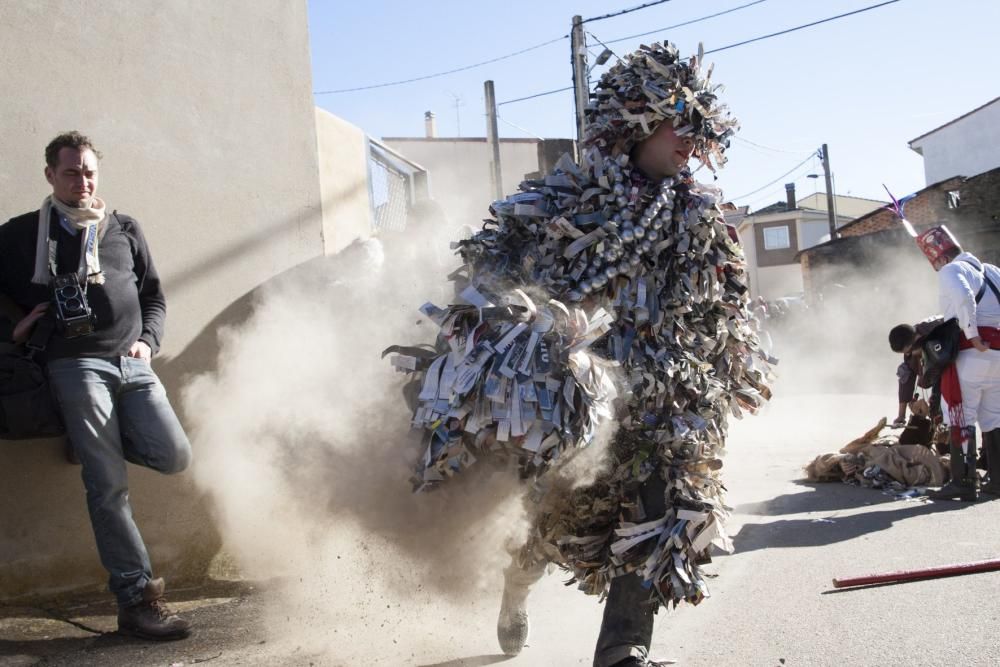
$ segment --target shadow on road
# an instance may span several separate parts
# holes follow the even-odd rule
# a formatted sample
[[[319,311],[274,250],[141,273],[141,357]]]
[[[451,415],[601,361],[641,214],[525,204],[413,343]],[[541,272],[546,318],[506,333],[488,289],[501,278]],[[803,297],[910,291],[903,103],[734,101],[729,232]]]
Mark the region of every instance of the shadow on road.
[[[970,506],[962,503],[943,502],[939,503],[909,503],[905,506],[889,510],[868,512],[819,520],[812,518],[781,520],[762,524],[745,524],[733,539],[738,553],[767,548],[824,546],[888,529],[896,522],[916,516],[960,510]],[[808,508],[799,508],[797,512],[809,512]]]
[[[0,640],[0,657],[21,656],[29,656],[41,659],[43,663],[49,658],[82,651],[96,651],[114,646],[131,643],[137,643],[141,641],[112,633],[104,633],[90,637],[66,638],[50,638],[23,640]]]
[[[509,660],[512,657],[500,654],[482,655],[456,659],[443,662],[422,665],[419,667],[478,667],[495,664]]]
[[[741,514],[769,516],[850,509],[866,506],[872,506],[896,502],[892,497],[884,495],[878,490],[857,487],[845,484],[833,483],[818,483],[795,479],[794,484],[804,488],[800,492],[784,494],[761,502],[737,506],[734,511]]]

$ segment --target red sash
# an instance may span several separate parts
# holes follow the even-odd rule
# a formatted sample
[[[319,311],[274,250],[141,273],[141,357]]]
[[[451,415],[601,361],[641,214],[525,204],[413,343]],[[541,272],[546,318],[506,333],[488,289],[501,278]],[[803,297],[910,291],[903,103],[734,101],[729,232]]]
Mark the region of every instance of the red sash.
[[[1000,349],[1000,328],[986,327],[978,327],[979,336],[983,342],[987,344],[992,349]],[[960,340],[959,349],[970,349],[973,347],[963,333]]]
[[[967,426],[962,407],[961,387],[957,371],[957,366],[954,362],[942,371],[940,384],[942,397],[947,404],[953,443],[962,443],[963,452],[967,444],[963,442],[963,429]],[[992,349],[1000,349],[1000,329],[991,327],[978,327],[979,337]],[[959,345],[960,350],[974,348],[963,333]]]

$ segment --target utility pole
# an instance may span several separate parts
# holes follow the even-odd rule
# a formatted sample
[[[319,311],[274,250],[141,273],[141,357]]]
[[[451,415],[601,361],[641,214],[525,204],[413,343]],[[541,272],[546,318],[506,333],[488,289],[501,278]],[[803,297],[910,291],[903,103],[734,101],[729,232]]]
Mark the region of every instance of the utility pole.
[[[835,206],[829,158],[829,152],[828,145],[824,143],[821,148],[821,155],[825,178],[830,238],[831,241],[838,237]]]
[[[582,141],[585,130],[585,116],[584,111],[587,105],[589,96],[589,90],[586,37],[582,26],[583,22],[581,16],[577,15],[572,18],[571,45],[571,58],[575,104],[577,133],[577,142]]]
[[[461,137],[460,107],[464,105],[464,103],[459,95],[452,93],[448,93],[453,97],[454,101],[453,106],[455,107],[456,119],[456,124],[457,136]]]
[[[491,79],[484,82],[487,123],[486,131],[487,142],[490,147],[492,156],[491,165],[491,174],[494,187],[494,196],[496,200],[503,199],[503,190],[501,166],[500,149],[498,134],[497,113],[495,97],[494,83]]]

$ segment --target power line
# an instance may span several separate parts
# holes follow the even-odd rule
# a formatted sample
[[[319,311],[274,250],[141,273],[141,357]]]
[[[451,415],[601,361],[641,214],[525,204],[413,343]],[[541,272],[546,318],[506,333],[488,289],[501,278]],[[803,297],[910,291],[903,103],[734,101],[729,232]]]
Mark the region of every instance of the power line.
[[[581,23],[597,21],[615,17],[665,3],[672,0],[657,0],[652,2],[648,2],[642,5],[612,13],[600,16],[583,19]]]
[[[408,79],[358,87],[314,92],[313,95],[322,95],[346,93],[400,85],[429,79],[464,71],[500,61],[535,50],[554,43],[567,39],[570,35],[563,36],[508,54],[462,67]]]
[[[792,32],[856,14],[861,13],[887,5],[901,1],[899,0],[886,0],[888,1],[831,17],[766,35],[706,51],[705,54],[717,53],[721,51]]]
[[[497,119],[513,128],[518,130],[527,135],[536,139],[543,140],[544,142],[544,138],[512,122],[505,119],[497,113]]]
[[[762,191],[771,186],[795,171],[808,161],[816,156],[816,152],[815,151],[811,153],[803,160],[788,171],[770,182],[752,191],[736,197],[731,198],[732,201],[742,199]]]
[[[785,190],[783,185],[765,190],[763,194],[748,200],[744,199],[740,205],[746,205],[752,208],[759,202],[767,200],[772,200]],[[808,174],[802,173],[797,173],[791,180],[791,182],[797,182],[804,177],[808,176]],[[802,165],[795,171],[800,172],[810,171],[813,165]]]
[[[609,53],[615,57],[618,61],[622,61],[622,58],[609,47],[606,42],[601,41],[598,37],[591,32],[588,31],[587,34],[591,37],[597,42]],[[604,63],[598,62],[597,65],[603,64]]]
[[[738,142],[769,151],[791,154],[801,154],[802,150],[791,150],[776,148],[756,143],[739,135],[734,136],[734,140]]]
[[[873,9],[900,1],[901,0],[888,0],[888,1],[850,12],[794,27],[789,29],[711,50],[705,51],[705,55],[781,35],[841,18]],[[572,87],[567,87],[535,94],[499,103],[498,106],[531,99],[548,95],[567,90],[572,90]],[[611,40],[606,43],[613,43],[619,40]]]
[[[609,44],[625,41],[658,33],[697,23],[712,18],[740,10],[758,4],[768,1],[766,0],[755,0],[753,2],[712,14],[669,26],[654,30],[614,39],[607,42]]]
[[[562,92],[573,90],[573,86],[569,86],[563,88],[552,90],[506,101],[497,103],[497,107],[505,105],[527,100]]]

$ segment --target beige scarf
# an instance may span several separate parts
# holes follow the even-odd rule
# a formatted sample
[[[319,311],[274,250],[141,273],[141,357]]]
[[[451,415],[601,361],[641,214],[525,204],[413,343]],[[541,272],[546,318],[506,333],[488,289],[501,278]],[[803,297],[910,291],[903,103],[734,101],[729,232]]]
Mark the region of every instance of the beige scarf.
[[[36,247],[35,268],[31,283],[48,286],[51,278],[49,271],[49,245],[51,212],[53,208],[68,221],[71,226],[80,231],[81,241],[81,257],[78,272],[81,277],[86,276],[87,283],[96,284],[104,284],[104,276],[101,271],[98,250],[101,224],[106,218],[106,206],[104,201],[94,196],[89,208],[78,208],[69,206],[50,195],[44,200],[40,209]]]

